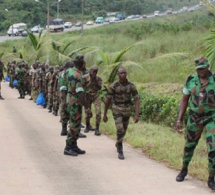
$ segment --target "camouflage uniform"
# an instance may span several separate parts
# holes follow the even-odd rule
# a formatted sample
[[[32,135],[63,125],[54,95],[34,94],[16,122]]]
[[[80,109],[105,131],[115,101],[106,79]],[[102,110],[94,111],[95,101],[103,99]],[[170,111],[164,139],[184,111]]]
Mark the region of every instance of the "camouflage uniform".
[[[31,69],[31,76],[32,74],[31,79],[31,96],[34,102],[36,102],[36,100],[39,94],[39,69],[33,69],[35,68]]]
[[[46,76],[46,72],[42,67],[38,73],[39,85],[39,92],[42,93],[43,93],[46,103],[47,103],[47,91]],[[43,106],[45,107],[43,108],[46,108],[47,104]]]
[[[63,97],[60,97],[60,121],[64,127],[65,126],[66,126],[69,120],[69,113],[67,111],[62,105],[61,98]],[[63,90],[67,90],[68,89],[63,89],[63,86],[67,86],[67,81],[66,74],[67,76],[67,71],[65,68],[63,71],[59,72],[59,77],[58,81],[59,89]]]
[[[16,71],[15,75],[15,79],[16,77],[18,81],[18,89],[20,96],[19,98],[23,98],[21,99],[25,98],[25,89],[26,89],[24,81],[24,77],[26,74],[26,69],[24,68],[24,64],[21,62],[19,62],[18,66],[15,71]]]
[[[69,68],[67,78],[68,76],[67,95],[67,110],[69,113],[70,118],[69,119],[69,129],[67,137],[67,143],[69,143],[71,145],[77,142],[78,136],[79,133],[81,128],[82,108],[82,104],[81,104],[79,99],[77,93],[81,91],[82,92],[84,91],[83,86],[84,83],[82,77],[82,73],[78,69],[74,67],[75,68]]]
[[[45,81],[46,79],[46,83],[47,93],[48,91],[47,96],[47,105],[50,113],[51,111],[52,113],[53,101],[53,84],[54,84],[52,79],[53,75],[53,71],[52,70],[46,73]],[[53,67],[50,68],[53,69]]]
[[[8,75],[9,74],[10,79],[9,86],[12,88],[14,88],[13,83],[15,79],[15,72],[16,66],[15,68],[16,64],[12,63],[9,65]]]
[[[59,108],[60,98],[59,85],[58,81],[59,79],[59,70],[55,70],[55,71],[52,78],[53,86],[53,113],[56,117],[57,116]]]
[[[117,143],[122,143],[126,133],[127,128],[129,123],[129,119],[131,115],[132,101],[132,96],[133,98],[139,95],[136,88],[134,84],[128,81],[123,85],[118,81],[113,82],[108,89],[108,93],[107,96],[108,98],[112,98],[113,105],[112,106],[112,113],[114,118],[115,124],[117,131]]]
[[[24,68],[26,69],[26,73],[24,77],[24,80],[25,92],[27,92],[28,95],[31,95],[31,76],[29,70],[29,68],[27,64],[26,63]]]
[[[102,85],[102,80],[100,76],[96,75],[96,82],[98,86],[94,85],[96,84],[91,84],[91,81],[90,74],[87,74],[83,76],[84,82],[85,91],[86,95],[86,100],[89,108],[91,108],[92,103],[93,104],[95,105],[96,115],[96,129],[99,130],[99,125],[101,121],[101,102],[99,98],[99,93],[97,92],[101,89]],[[86,116],[85,114],[86,126],[85,132],[88,132],[87,126],[90,125],[90,118],[87,114]]]
[[[186,135],[185,136],[186,141],[183,158],[183,163],[189,164],[193,156],[194,150],[197,145],[204,127],[206,132],[206,137],[208,152],[208,158],[209,162],[208,166],[209,170],[215,171],[215,122],[214,124],[215,118],[215,76],[210,71],[210,75],[207,82],[201,83],[199,79],[197,74],[189,76],[183,90],[184,94],[190,95],[189,106],[190,110],[189,111],[189,117],[187,123]]]

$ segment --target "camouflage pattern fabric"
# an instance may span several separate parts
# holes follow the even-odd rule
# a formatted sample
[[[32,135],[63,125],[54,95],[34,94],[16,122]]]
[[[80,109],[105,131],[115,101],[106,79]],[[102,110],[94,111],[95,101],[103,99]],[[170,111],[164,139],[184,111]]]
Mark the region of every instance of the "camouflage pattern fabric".
[[[24,81],[24,77],[26,73],[26,69],[22,66],[20,68],[19,66],[16,70],[16,74],[15,77],[17,78],[18,82],[18,89],[20,96],[25,96],[25,89],[26,89]]]
[[[92,105],[93,104],[94,104],[96,113],[96,124],[100,124],[101,120],[101,100],[99,99],[99,95],[98,93],[99,89],[94,85],[91,84],[91,79],[89,74],[87,74],[83,76],[84,83],[84,87],[86,95],[86,100],[89,108],[91,109]],[[101,77],[97,75],[96,80],[96,81],[101,88],[102,85],[102,81]],[[86,123],[87,125],[90,121],[90,117],[86,115],[85,116]]]
[[[53,105],[53,83],[52,76],[53,78],[53,73],[49,72],[46,74],[45,81],[46,79],[47,89],[47,105],[48,107],[52,107]]]
[[[138,93],[136,88],[134,84],[128,81],[124,84],[123,85],[118,81],[113,82],[108,89],[108,93],[107,96],[108,98],[112,98],[113,103],[112,108],[112,112],[115,123],[115,124],[117,131],[117,141],[118,143],[123,142],[129,122],[129,119],[131,115],[132,98],[138,96]]]
[[[67,111],[68,111],[70,116],[69,123],[69,129],[67,138],[67,142],[71,144],[75,142],[78,138],[78,134],[80,131],[81,127],[82,109],[82,105],[78,97],[77,93],[80,92],[84,92],[83,85],[84,83],[82,77],[82,72],[80,71],[75,67],[73,68],[69,68],[68,70],[68,74],[67,79],[68,77],[67,98]]]
[[[208,79],[205,83],[201,83],[198,78],[198,75],[196,74],[189,76],[183,90],[183,94],[190,94],[189,107],[190,108],[189,117],[187,122],[187,126],[185,134],[185,138],[186,142],[185,144],[183,158],[183,162],[189,164],[192,158],[195,149],[198,143],[204,128],[206,132],[206,139],[208,151],[208,162],[209,160],[208,166],[209,170],[215,171],[215,122],[214,124],[215,118],[215,76],[210,71],[210,75]]]

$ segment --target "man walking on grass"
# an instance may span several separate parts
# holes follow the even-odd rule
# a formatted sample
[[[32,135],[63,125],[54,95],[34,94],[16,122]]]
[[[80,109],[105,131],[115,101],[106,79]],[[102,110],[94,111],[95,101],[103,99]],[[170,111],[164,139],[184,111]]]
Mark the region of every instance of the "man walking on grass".
[[[134,99],[135,105],[135,110],[134,123],[137,123],[139,120],[139,96],[136,88],[135,85],[127,80],[127,72],[125,68],[121,66],[118,70],[118,74],[119,80],[112,83],[108,89],[107,99],[105,103],[105,108],[104,112],[103,121],[106,122],[108,121],[107,113],[112,101],[112,113],[115,121],[115,125],[117,130],[117,141],[115,146],[116,146],[118,154],[118,158],[122,160],[124,159],[123,148],[123,140],[126,134],[126,132],[129,122],[130,117],[132,113],[131,104],[132,106],[132,98]]]

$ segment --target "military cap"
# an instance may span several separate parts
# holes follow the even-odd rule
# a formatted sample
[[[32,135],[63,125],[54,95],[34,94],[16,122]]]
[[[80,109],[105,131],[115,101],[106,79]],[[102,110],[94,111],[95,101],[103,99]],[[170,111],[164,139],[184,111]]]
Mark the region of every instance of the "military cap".
[[[198,59],[197,59],[193,62],[195,62],[195,69],[204,68],[205,68],[210,65],[209,64],[209,63],[207,58],[203,57],[202,57]]]

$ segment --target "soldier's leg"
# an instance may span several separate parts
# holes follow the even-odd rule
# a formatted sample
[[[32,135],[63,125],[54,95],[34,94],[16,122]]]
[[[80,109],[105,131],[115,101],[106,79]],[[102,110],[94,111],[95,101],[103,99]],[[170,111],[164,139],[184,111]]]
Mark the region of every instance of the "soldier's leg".
[[[211,118],[210,118],[205,121],[207,124],[205,125],[206,137],[207,146],[208,152],[208,165],[209,173],[208,182],[208,186],[213,190],[215,190],[215,184],[214,180],[215,172],[215,136],[214,131],[215,133],[215,127],[214,120]]]
[[[101,135],[99,128],[101,120],[101,102],[99,98],[100,97],[96,97],[93,103],[95,107],[96,115],[96,124],[95,135],[99,136],[100,135]]]
[[[90,117],[89,116],[85,114],[86,127],[85,128],[84,132],[87,133],[91,130],[93,131],[94,130],[90,124]],[[88,107],[91,108],[92,104],[92,100],[91,102],[88,98]]]
[[[79,130],[80,132],[81,124],[82,106],[80,105],[68,105],[70,112],[69,129],[66,142],[67,142],[66,149],[65,147],[64,154],[67,155],[76,156],[73,154],[85,154],[85,151],[80,149],[77,144],[78,136]]]
[[[203,123],[201,122],[195,122],[198,121],[202,121],[200,120],[195,120],[195,121],[189,117],[185,134],[185,140],[186,140],[184,149],[183,158],[183,164],[182,168],[180,172],[176,178],[176,182],[177,180],[179,182],[184,181],[185,176],[187,175],[188,169],[189,164],[193,156],[194,151],[198,143],[202,133],[203,129]]]
[[[122,145],[124,137],[126,132],[124,128],[123,121],[123,116],[121,112],[114,109],[112,109],[113,116],[114,118],[115,124],[117,131],[117,141],[115,146],[116,146],[118,154],[118,158],[122,160],[124,159],[123,149],[123,145]]]
[[[1,80],[0,82],[0,100],[4,100],[4,99],[1,94]]]
[[[60,121],[62,125],[61,136],[66,136],[67,134],[67,126],[69,119],[69,111],[68,111],[64,108],[63,108],[61,104],[60,120]]]

